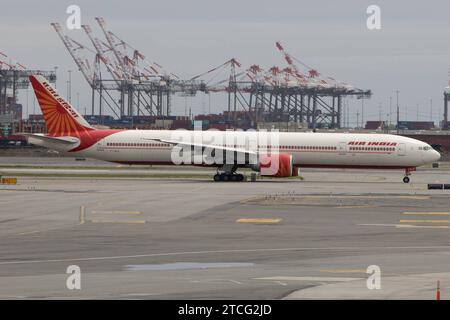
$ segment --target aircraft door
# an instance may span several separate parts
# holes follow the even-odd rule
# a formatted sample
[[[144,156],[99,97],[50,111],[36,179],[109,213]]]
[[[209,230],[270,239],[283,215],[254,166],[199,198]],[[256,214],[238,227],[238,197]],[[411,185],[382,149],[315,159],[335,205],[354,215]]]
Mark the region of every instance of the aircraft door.
[[[398,147],[398,155],[401,156],[405,156],[406,154],[406,148],[405,143],[400,143]]]
[[[104,139],[100,139],[97,143],[97,151],[104,151],[105,145]]]
[[[338,146],[338,151],[340,155],[345,155],[347,150],[347,143],[345,142],[340,142]]]

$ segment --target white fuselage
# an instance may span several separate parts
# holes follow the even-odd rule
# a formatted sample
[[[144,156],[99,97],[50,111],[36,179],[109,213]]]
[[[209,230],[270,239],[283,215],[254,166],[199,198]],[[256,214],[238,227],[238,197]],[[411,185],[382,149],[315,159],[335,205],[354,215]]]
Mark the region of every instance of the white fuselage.
[[[438,160],[441,156],[427,144],[417,140],[401,136],[384,134],[319,133],[278,133],[278,139],[269,139],[270,132],[259,132],[255,141],[255,132],[233,131],[191,131],[177,130],[173,131],[165,130],[125,130],[109,135],[87,148],[73,153],[77,155],[113,162],[135,164],[172,164],[172,153],[173,145],[156,141],[152,139],[198,142],[203,144],[224,146],[232,148],[248,149],[251,144],[259,152],[269,149],[275,149],[278,144],[280,153],[288,153],[292,155],[294,165],[298,167],[332,167],[389,168],[403,168],[420,166]]]

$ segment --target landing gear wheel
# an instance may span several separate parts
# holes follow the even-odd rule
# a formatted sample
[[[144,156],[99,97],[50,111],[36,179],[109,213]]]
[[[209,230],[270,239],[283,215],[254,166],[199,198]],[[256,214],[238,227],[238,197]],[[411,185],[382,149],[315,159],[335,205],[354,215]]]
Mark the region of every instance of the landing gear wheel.
[[[225,182],[230,182],[228,181],[235,182],[240,182],[245,180],[245,176],[243,174],[229,173],[218,173],[214,175],[213,180],[216,182],[224,181]]]
[[[409,183],[410,182],[410,178],[407,176],[406,175],[403,179],[404,184],[405,183]]]

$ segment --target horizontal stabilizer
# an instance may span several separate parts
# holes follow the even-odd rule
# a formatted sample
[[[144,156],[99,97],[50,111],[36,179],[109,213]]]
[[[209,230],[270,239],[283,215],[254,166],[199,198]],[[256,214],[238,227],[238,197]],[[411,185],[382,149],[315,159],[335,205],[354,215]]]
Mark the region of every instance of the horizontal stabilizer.
[[[18,134],[24,136],[29,140],[31,138],[39,141],[45,143],[54,143],[64,145],[74,145],[78,143],[79,139],[75,137],[65,136],[61,136],[57,137],[47,136],[43,134],[22,133]]]

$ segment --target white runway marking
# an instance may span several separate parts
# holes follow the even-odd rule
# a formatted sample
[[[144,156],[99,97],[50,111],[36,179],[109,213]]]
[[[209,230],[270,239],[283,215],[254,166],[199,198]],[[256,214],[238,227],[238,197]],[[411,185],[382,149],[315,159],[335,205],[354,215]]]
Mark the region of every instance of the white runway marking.
[[[189,280],[190,283],[209,284],[211,284],[215,282],[230,282],[234,284],[241,285],[244,283],[235,280],[229,279],[203,279],[201,280]]]
[[[155,264],[150,264],[128,265],[124,266],[126,269],[126,271],[144,271],[167,270],[187,270],[200,269],[221,268],[244,267],[249,267],[254,266],[254,263],[222,263],[224,262],[216,263],[207,263],[185,262],[175,262],[177,263]]]
[[[400,225],[396,227],[399,228],[411,228],[428,229],[449,229],[449,226],[435,226],[413,225]]]
[[[119,296],[128,297],[134,297],[134,296],[138,297],[153,296],[158,295],[160,294],[150,293],[128,293],[126,294],[122,294]]]
[[[415,225],[407,224],[358,224],[358,226],[379,226],[386,227],[405,228],[410,228],[429,229],[449,229],[449,226],[442,226],[438,225],[432,226]]]
[[[256,280],[271,280],[279,282],[280,281],[312,281],[316,282],[316,281],[320,282],[324,281],[325,282],[345,282],[364,279],[363,278],[359,278],[339,277],[315,277],[307,276],[303,277],[289,276],[276,276],[274,277],[253,278]]]
[[[401,225],[399,224],[356,224],[359,226],[376,226],[391,227],[396,227]]]
[[[220,250],[198,251],[173,252],[165,253],[142,254],[138,255],[107,256],[101,257],[72,258],[64,259],[31,260],[25,261],[4,261],[0,262],[0,265],[27,264],[40,263],[68,262],[83,261],[117,260],[122,259],[142,258],[151,257],[169,256],[213,254],[241,253],[258,252],[272,252],[295,251],[330,251],[337,250],[335,251],[356,250],[374,250],[381,249],[386,250],[409,249],[419,250],[424,249],[428,250],[432,249],[443,250],[450,250],[450,246],[409,246],[389,247],[382,246],[378,247],[316,247],[282,248],[240,249]]]

